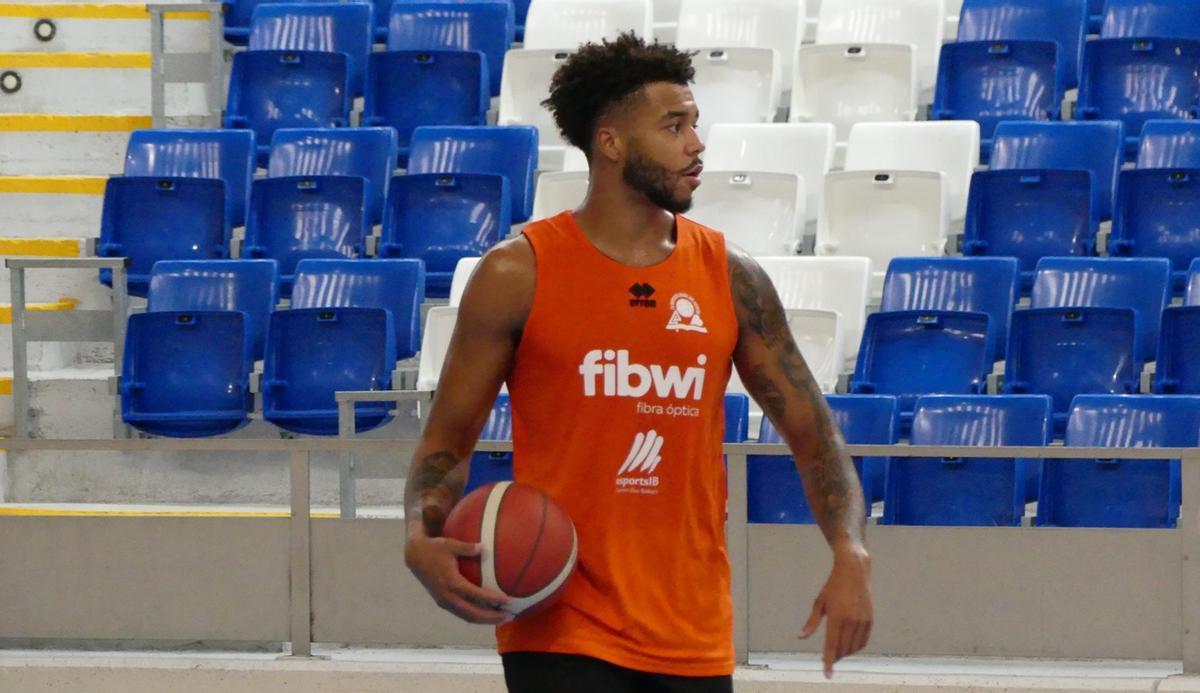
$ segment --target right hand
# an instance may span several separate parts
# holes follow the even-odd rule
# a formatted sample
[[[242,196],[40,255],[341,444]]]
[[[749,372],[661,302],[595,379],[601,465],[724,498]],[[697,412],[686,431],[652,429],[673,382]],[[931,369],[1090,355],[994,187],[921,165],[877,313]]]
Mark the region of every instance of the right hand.
[[[419,533],[409,536],[405,549],[405,560],[408,567],[431,595],[438,606],[471,623],[496,625],[509,622],[514,618],[513,614],[502,609],[511,601],[506,595],[481,588],[468,581],[460,572],[457,561],[458,557],[479,556],[482,546],[443,537],[430,537]]]

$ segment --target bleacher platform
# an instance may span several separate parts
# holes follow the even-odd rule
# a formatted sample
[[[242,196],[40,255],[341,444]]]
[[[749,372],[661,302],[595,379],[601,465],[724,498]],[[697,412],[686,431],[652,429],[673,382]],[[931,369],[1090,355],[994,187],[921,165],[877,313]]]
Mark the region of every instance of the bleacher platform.
[[[13,438],[100,440],[111,450],[12,450],[0,466],[0,519],[85,503],[88,511],[151,503],[280,509],[295,499],[287,458],[266,450],[236,449],[238,442],[312,444],[312,502],[334,507],[360,479],[363,504],[394,508],[406,465],[382,447],[350,451],[321,445],[347,439],[411,446],[428,412],[464,288],[480,257],[531,221],[576,207],[588,192],[587,160],[565,142],[542,103],[552,74],[580,45],[630,31],[693,50],[706,168],[689,217],[717,229],[759,261],[780,294],[792,332],[850,445],[1200,448],[1200,0],[225,0],[221,49],[210,54],[225,69],[219,104],[195,84],[166,90],[166,120],[152,124],[150,18],[144,5],[52,1],[0,9],[0,257],[49,261],[43,269],[0,270],[0,427]],[[1002,556],[1019,556],[1019,540],[1056,548],[1070,536],[1097,548],[1127,546],[1134,531],[1161,557],[1176,534],[1195,530],[1181,514],[1195,499],[1177,459],[895,456],[876,451],[856,457],[873,529],[911,549],[921,537],[992,531]],[[813,528],[794,461],[776,451],[746,452],[742,487],[753,557],[770,556],[766,541]],[[1063,674],[1014,665],[1060,683],[1010,682],[1014,690],[1170,690],[1179,659],[1200,675],[1198,650],[1147,670]],[[927,688],[991,691],[990,673],[933,663],[918,676],[883,660],[850,671],[844,690]],[[726,443],[780,445],[781,437],[735,372],[726,392]],[[444,690],[497,690],[496,661],[407,661],[403,670]],[[973,651],[982,657],[1121,656],[1083,636],[1065,648],[1031,635],[1029,647]],[[738,690],[818,690],[807,664],[773,662],[776,679],[741,670]],[[166,15],[167,42],[203,54],[207,13],[186,9]],[[467,488],[511,477],[512,452],[476,451]],[[23,675],[47,685],[63,671],[95,664],[20,655],[36,664]],[[510,442],[512,413],[506,392],[493,409],[482,440]],[[925,651],[892,632],[881,655],[960,654],[944,642]],[[1128,658],[1151,660],[1183,647],[1177,627]],[[72,639],[67,631],[0,630],[0,640]],[[127,258],[126,271],[69,267],[79,258]],[[336,395],[347,390],[379,395],[357,403],[348,425]],[[220,461],[180,438],[235,446]],[[0,650],[0,689],[6,689],[17,655]],[[135,676],[151,682],[162,662],[137,662]],[[757,632],[749,641],[758,653],[782,639]],[[907,574],[889,582],[882,599],[898,599]],[[342,655],[325,664],[337,671],[362,663]],[[1162,587],[1140,572],[1128,584]]]

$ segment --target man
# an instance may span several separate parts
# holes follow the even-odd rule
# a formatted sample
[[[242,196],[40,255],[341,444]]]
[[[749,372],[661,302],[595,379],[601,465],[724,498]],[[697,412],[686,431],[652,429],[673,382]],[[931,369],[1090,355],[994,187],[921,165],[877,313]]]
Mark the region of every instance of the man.
[[[868,556],[863,544],[864,507],[859,482],[820,392],[791,337],[778,296],[759,265],[716,233],[678,215],[688,210],[702,170],[697,107],[688,86],[694,75],[689,54],[626,34],[613,42],[585,45],[555,73],[547,105],[568,142],[586,152],[590,166],[589,194],[580,209],[528,225],[521,236],[497,245],[481,262],[466,291],[428,422],[410,468],[405,498],[408,535],[406,562],[440,606],[471,622],[495,624],[508,688],[512,693],[685,691],[691,693],[731,691],[734,662],[729,565],[724,543],[725,475],[721,452],[723,395],[732,364],[793,451],[811,508],[834,553],[833,569],[800,635],[808,638],[826,618],[825,668],[866,645],[872,622]],[[579,565],[557,604],[514,621],[504,609],[506,597],[471,585],[457,572],[456,556],[475,555],[478,547],[439,537],[443,522],[463,490],[471,451],[503,381],[508,383],[513,413],[515,480],[540,488],[564,506],[577,525]]]

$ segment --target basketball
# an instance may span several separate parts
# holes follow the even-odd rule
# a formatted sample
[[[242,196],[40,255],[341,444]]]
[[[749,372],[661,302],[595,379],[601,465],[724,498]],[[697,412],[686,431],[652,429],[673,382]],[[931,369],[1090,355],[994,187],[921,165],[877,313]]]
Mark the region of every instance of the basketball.
[[[478,586],[503,593],[513,600],[504,609],[518,615],[551,602],[562,590],[575,567],[578,550],[575,528],[570,518],[562,508],[545,494],[531,486],[507,481],[484,486],[467,495],[453,509],[444,526],[444,535],[450,538],[483,545],[480,556],[459,557],[459,569],[466,578]]]

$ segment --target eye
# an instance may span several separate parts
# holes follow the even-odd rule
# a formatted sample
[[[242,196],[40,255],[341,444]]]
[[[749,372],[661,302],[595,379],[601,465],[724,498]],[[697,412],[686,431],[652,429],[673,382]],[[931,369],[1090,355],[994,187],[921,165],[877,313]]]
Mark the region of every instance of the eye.
[[[668,126],[669,130],[674,133],[679,133],[681,129],[681,124],[677,122]]]

